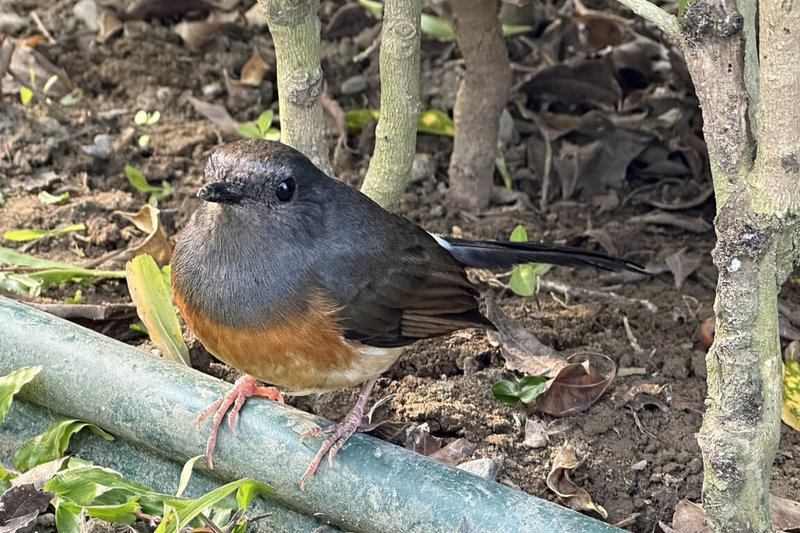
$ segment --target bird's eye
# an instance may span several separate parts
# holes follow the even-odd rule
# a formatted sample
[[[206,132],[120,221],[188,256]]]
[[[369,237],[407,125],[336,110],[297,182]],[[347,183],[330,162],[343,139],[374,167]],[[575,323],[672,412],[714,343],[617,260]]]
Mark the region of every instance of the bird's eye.
[[[286,202],[290,201],[293,197],[296,189],[296,181],[292,178],[287,178],[280,182],[277,187],[276,192],[276,196],[280,202]]]

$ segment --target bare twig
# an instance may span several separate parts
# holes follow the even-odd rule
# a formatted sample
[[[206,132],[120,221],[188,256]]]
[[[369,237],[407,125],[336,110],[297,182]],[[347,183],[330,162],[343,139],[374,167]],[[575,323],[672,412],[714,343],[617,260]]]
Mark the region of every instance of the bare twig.
[[[639,344],[631,329],[627,316],[623,316],[623,323],[626,333],[628,339],[631,346],[635,353],[643,353],[643,350]]]
[[[654,4],[647,0],[617,0],[621,3],[629,8],[634,12],[657,26],[672,39],[679,44],[683,43],[683,38],[677,17],[668,13]]]
[[[55,39],[43,23],[36,11],[31,11],[30,16],[40,31],[48,40],[52,44],[57,42]]]
[[[658,307],[648,300],[643,299],[629,298],[610,291],[606,292],[576,287],[572,287],[560,282],[547,280],[541,280],[541,288],[569,296],[576,296],[594,298],[604,298],[611,299],[627,303],[633,305],[640,305],[646,308],[649,312],[655,313],[658,311]]]

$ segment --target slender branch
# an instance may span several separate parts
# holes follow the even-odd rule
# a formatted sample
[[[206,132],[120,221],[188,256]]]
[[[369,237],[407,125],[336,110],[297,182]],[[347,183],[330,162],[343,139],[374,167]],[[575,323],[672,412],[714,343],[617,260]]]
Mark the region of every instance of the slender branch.
[[[323,75],[320,64],[320,24],[317,14],[319,0],[258,0],[265,13],[275,49],[277,68],[277,81],[280,111],[281,141],[299,150],[328,175],[333,175],[325,139],[325,126],[320,98],[322,87]]]
[[[654,24],[678,44],[682,43],[683,39],[677,17],[665,11],[647,0],[617,0],[622,4],[629,8],[635,13],[645,19]]]
[[[376,144],[374,154],[361,190],[385,208],[396,203],[410,178],[410,172],[416,148],[416,135],[420,106],[419,83],[421,30],[420,26],[421,0],[390,0],[385,3],[380,60],[381,90],[381,114],[376,130]]]

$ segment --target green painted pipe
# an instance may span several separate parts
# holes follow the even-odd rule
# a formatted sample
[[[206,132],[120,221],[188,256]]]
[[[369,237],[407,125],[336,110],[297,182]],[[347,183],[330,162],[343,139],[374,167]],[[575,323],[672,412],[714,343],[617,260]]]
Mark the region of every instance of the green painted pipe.
[[[236,426],[236,438],[226,428],[221,431],[215,458],[215,474],[226,481],[249,476],[277,489],[272,498],[282,505],[350,531],[388,533],[473,531],[522,532],[620,532],[618,529],[565,508],[453,468],[366,435],[357,434],[340,450],[332,469],[325,463],[300,491],[298,481],[320,445],[322,437],[298,441],[298,436],[324,420],[272,401],[248,401]],[[0,376],[23,366],[41,365],[45,368],[20,394],[24,400],[97,425],[124,440],[150,448],[180,463],[203,452],[209,426],[194,431],[194,420],[201,411],[229,389],[230,385],[178,364],[166,362],[117,341],[0,296]]]

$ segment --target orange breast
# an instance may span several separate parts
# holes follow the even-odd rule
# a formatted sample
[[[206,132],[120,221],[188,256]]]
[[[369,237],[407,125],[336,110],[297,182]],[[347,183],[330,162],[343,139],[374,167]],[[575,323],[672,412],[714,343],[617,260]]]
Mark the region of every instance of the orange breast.
[[[353,369],[358,367],[365,356],[356,345],[343,339],[341,330],[332,313],[333,307],[321,298],[315,298],[304,315],[295,317],[278,326],[260,330],[243,330],[217,324],[189,308],[177,292],[174,299],[187,324],[210,353],[242,372],[274,385],[309,391],[345,387],[359,383],[367,377],[354,375],[342,381],[341,376],[350,375]]]

